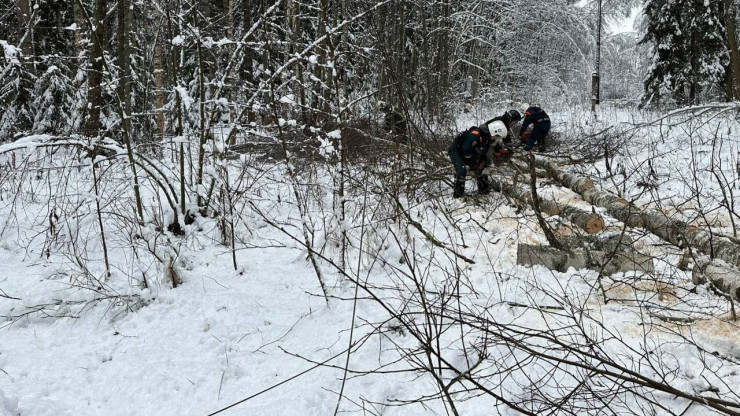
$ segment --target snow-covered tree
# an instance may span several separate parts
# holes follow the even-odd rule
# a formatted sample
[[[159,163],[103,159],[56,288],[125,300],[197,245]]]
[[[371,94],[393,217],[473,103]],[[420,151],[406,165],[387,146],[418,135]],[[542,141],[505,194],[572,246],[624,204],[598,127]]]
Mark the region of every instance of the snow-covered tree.
[[[68,133],[73,124],[71,111],[74,107],[74,92],[71,81],[65,74],[63,70],[56,66],[51,66],[39,78],[33,91],[34,101],[32,106],[35,114],[33,128],[33,133],[44,133],[61,134]]]
[[[4,58],[0,63],[0,106],[3,110],[0,116],[0,142],[10,140],[15,133],[31,129],[33,121],[33,114],[31,109],[32,93],[34,82],[33,75],[21,61],[23,59],[21,50],[0,39],[0,46],[3,50]]]
[[[655,103],[665,99],[672,99],[679,105],[691,104],[702,98],[702,94],[713,95],[711,88],[719,85],[724,79],[726,67],[729,59],[725,42],[725,30],[722,20],[722,5],[720,0],[650,0],[646,3],[645,12],[647,23],[646,32],[641,42],[649,44],[653,47],[652,62],[644,82],[645,92],[643,99],[643,104]]]

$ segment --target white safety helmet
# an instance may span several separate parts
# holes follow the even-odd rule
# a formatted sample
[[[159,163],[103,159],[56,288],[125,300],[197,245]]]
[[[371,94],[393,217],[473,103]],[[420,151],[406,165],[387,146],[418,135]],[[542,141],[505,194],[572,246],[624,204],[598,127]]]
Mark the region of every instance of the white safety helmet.
[[[504,122],[498,120],[490,123],[488,126],[492,138],[505,138],[507,135],[507,128]]]
[[[529,108],[530,107],[528,103],[521,103],[520,106],[520,112],[524,115]]]

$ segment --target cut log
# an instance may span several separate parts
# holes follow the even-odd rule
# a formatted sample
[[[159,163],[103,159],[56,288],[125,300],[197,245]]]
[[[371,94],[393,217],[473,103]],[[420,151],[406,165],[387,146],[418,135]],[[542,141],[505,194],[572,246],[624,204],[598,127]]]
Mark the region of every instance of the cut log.
[[[539,158],[535,161],[538,166],[546,169],[555,180],[565,186],[582,196],[585,201],[593,205],[606,208],[610,215],[631,227],[643,227],[642,219],[639,210],[633,205],[626,200],[610,193],[598,190],[590,179],[577,176],[561,170],[558,166],[551,162]]]
[[[590,250],[601,251],[609,253],[613,252],[630,253],[637,252],[634,246],[635,242],[633,238],[629,234],[618,232],[614,232],[606,234],[572,237],[569,238],[568,243],[570,247],[579,248],[586,244]]]
[[[565,272],[571,267],[577,270],[586,269],[597,271],[603,270],[603,275],[611,275],[616,273],[636,271],[645,272],[654,272],[654,267],[652,258],[633,251],[629,252],[620,251],[616,253],[597,250],[576,249],[569,253],[549,246],[544,246],[524,244],[518,244],[517,264],[529,266],[540,265],[554,271]]]
[[[706,231],[678,220],[673,219],[661,212],[645,210],[623,199],[608,192],[598,190],[590,180],[560,170],[558,166],[548,160],[538,159],[536,163],[551,172],[553,178],[565,186],[578,193],[588,202],[594,205],[605,208],[610,215],[631,227],[642,227],[670,243],[680,247],[688,245],[707,255],[711,255],[722,260],[735,267],[740,267],[740,245],[730,239],[714,235]]]
[[[708,281],[720,290],[728,295],[735,300],[740,300],[740,272],[735,268],[714,260],[716,261],[698,261],[692,272],[692,280],[694,284],[702,284]]]
[[[582,210],[578,208],[567,205],[561,206],[553,201],[540,198],[539,204],[541,211],[549,215],[557,215],[562,217],[569,221],[576,226],[590,234],[595,234],[601,232],[605,227],[605,223],[603,217],[598,214]],[[521,203],[526,204],[531,206],[531,194],[526,188],[515,186],[506,182],[500,182],[493,179],[491,183],[494,188],[500,190],[503,194],[515,199]]]
[[[628,253],[618,252],[591,251],[591,263],[589,268],[597,271],[601,270],[603,265],[603,275],[611,275],[620,272],[639,271],[647,273],[654,273],[654,265],[652,257],[647,256],[633,251]]]
[[[596,236],[592,236],[585,239],[591,249],[608,253],[618,252],[627,253],[631,253],[636,252],[633,246],[634,241],[630,235],[619,233],[613,233],[608,235]]]
[[[605,221],[601,215],[591,212],[584,211],[569,205],[560,206],[560,212],[558,215],[565,218],[573,224],[584,230],[589,234],[593,234],[600,233],[605,227]]]
[[[525,244],[518,244],[517,264],[530,266],[535,265],[541,265],[551,270],[561,272],[565,272],[571,267],[577,270],[588,268],[588,263],[584,250],[575,250],[571,253],[548,246],[533,245]]]
[[[689,270],[689,266],[691,262],[692,256],[691,250],[686,249],[688,250],[685,250],[677,266],[678,269],[682,271],[687,271]]]

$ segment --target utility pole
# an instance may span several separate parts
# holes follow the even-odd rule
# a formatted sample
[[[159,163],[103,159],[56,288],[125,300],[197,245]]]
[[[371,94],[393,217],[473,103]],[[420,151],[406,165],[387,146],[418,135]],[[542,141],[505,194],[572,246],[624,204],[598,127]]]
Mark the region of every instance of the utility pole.
[[[602,0],[598,0],[597,17],[597,32],[596,53],[595,70],[592,74],[592,86],[591,109],[595,114],[596,107],[600,102],[600,58],[601,38],[602,16]]]

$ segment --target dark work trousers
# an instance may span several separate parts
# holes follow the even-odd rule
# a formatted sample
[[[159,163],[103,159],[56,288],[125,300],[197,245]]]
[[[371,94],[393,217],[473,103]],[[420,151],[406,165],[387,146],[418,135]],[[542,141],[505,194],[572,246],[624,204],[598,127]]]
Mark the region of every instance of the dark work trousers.
[[[546,121],[535,124],[527,142],[525,149],[529,150],[533,148],[536,143],[541,147],[544,147],[545,143],[545,137],[548,133],[550,129],[551,125],[551,121]]]
[[[465,179],[467,175],[467,171],[473,168],[466,168],[459,153],[453,144],[448,150],[448,154],[455,169],[455,178],[453,188],[453,198],[459,198],[464,196],[465,184]],[[479,193],[484,194],[488,194],[490,191],[490,178],[480,172],[476,172],[476,180]]]
[[[465,183],[465,179],[467,172],[467,170],[458,151],[457,150],[454,144],[448,149],[448,154],[453,165],[455,169],[455,176],[453,188],[453,198],[459,198],[464,195]]]

